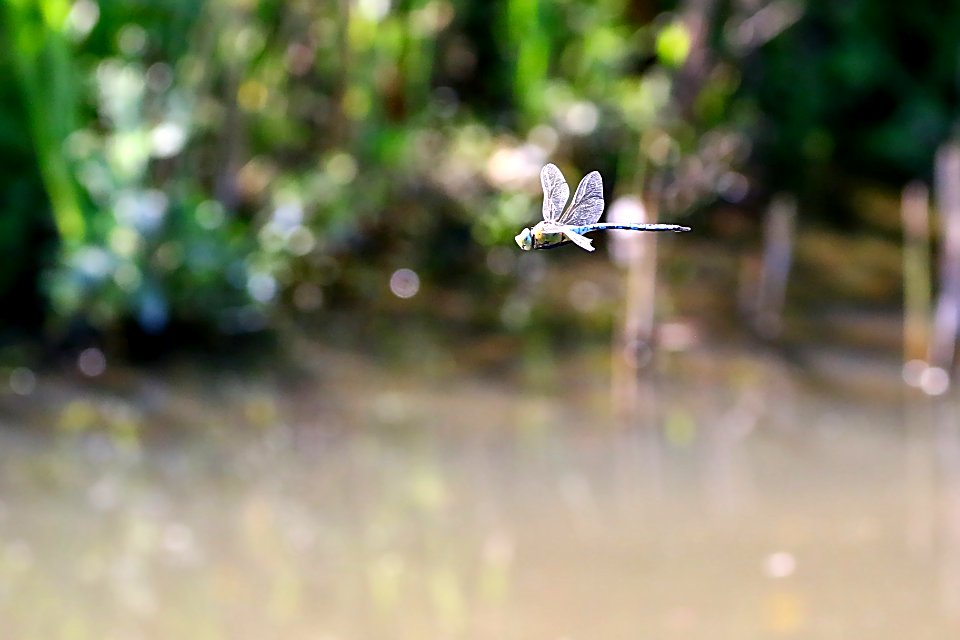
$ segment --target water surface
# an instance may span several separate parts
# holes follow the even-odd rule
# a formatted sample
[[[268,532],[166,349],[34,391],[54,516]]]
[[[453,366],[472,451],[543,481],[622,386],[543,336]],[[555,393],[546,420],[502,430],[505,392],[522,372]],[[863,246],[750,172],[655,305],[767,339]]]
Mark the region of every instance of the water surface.
[[[868,368],[890,386],[870,392],[814,383],[773,359],[683,354],[662,364],[658,378],[611,397],[609,363],[602,353],[564,356],[542,369],[467,374],[449,360],[423,368],[319,349],[311,355],[312,371],[209,374],[184,365],[161,372],[112,371],[93,384],[65,374],[42,374],[28,397],[6,397],[0,444],[0,622],[3,638],[357,638],[603,638],[952,638],[960,631],[960,469],[950,405],[901,400],[895,366],[879,362]]]

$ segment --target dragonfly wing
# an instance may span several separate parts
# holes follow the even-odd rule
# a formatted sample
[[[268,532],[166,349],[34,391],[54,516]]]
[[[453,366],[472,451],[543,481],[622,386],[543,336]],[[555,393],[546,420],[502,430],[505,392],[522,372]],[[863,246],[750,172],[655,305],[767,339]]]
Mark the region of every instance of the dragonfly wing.
[[[602,214],[604,205],[602,178],[596,170],[583,177],[575,193],[569,209],[558,221],[560,224],[577,227],[591,225],[597,222]]]
[[[570,240],[583,249],[591,252],[595,250],[590,239],[576,232],[569,228],[563,228],[561,232]]]
[[[542,212],[544,221],[557,221],[566,204],[570,194],[569,187],[560,170],[554,164],[547,164],[542,168],[540,176],[544,195]]]

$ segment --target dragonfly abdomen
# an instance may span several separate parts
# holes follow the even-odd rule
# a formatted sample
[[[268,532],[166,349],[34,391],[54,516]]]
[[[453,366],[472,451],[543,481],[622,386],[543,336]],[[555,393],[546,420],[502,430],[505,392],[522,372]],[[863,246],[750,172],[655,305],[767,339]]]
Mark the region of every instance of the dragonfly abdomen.
[[[690,231],[689,227],[673,224],[647,223],[595,223],[595,224],[576,227],[574,229],[577,233],[584,234],[601,230],[625,230],[655,232],[667,231],[678,232],[683,232]]]

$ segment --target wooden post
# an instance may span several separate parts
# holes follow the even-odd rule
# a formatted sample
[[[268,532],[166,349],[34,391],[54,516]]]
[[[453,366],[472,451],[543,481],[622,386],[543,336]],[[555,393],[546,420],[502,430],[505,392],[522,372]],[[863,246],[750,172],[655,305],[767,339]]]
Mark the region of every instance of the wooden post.
[[[756,305],[752,319],[754,328],[763,338],[773,339],[779,336],[783,327],[783,314],[786,298],[786,291],[792,262],[797,206],[793,197],[782,195],[774,198],[770,205],[766,219],[762,262],[758,287]]]
[[[904,298],[903,349],[904,379],[910,386],[919,387],[919,376],[925,364],[929,349],[931,294],[929,207],[929,190],[922,182],[911,182],[902,191],[901,208],[904,233],[903,266],[903,292]]]
[[[934,319],[928,361],[932,367],[937,367],[951,377],[955,355],[957,334],[960,321],[960,147],[955,143],[948,143],[941,147],[936,156],[936,186],[937,204],[942,230],[942,243],[940,261],[940,289]]]
[[[936,499],[937,467],[933,408],[930,394],[919,392],[925,388],[931,390],[927,362],[931,321],[931,263],[929,211],[929,189],[921,182],[912,182],[903,189],[901,200],[901,211],[904,237],[903,256],[903,360],[902,377],[907,386],[903,408],[905,440],[905,484],[907,488],[905,535],[908,550],[922,557],[928,556],[934,550],[936,525]]]
[[[612,365],[614,403],[621,426],[621,436],[626,439],[621,448],[624,455],[617,466],[626,486],[637,484],[645,489],[655,498],[661,494],[661,462],[657,396],[653,374],[655,319],[656,264],[656,234],[610,231],[613,260],[625,270],[625,290],[624,311],[620,327],[614,337]],[[636,198],[620,198],[611,206],[610,219],[614,222],[656,222],[656,213]]]

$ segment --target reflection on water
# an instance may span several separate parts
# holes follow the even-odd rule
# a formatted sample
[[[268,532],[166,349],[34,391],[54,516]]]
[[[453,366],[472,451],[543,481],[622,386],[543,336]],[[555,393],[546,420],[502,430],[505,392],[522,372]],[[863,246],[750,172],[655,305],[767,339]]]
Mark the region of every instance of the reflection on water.
[[[19,405],[7,398],[0,453],[0,615],[4,638],[663,638],[949,638],[960,632],[960,442],[954,405],[915,398],[901,403],[898,390],[869,400],[812,390],[774,364],[747,360],[715,370],[702,362],[675,362],[637,391],[632,411],[612,411],[602,357],[557,363],[549,393],[520,375],[493,380],[442,374],[428,377],[326,354],[317,382],[258,377],[206,380],[182,373],[131,382],[129,376],[93,390],[41,375]]]

